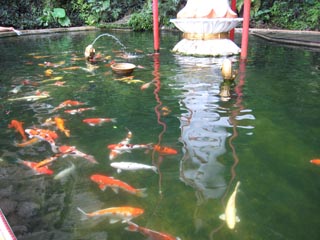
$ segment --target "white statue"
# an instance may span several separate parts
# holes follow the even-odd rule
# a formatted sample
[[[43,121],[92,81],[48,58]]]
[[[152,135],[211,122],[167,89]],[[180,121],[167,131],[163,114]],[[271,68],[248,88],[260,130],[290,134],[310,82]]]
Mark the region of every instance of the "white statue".
[[[230,8],[228,0],[188,0],[187,4],[186,5],[183,9],[178,12],[177,17],[178,18],[236,18],[237,14]]]

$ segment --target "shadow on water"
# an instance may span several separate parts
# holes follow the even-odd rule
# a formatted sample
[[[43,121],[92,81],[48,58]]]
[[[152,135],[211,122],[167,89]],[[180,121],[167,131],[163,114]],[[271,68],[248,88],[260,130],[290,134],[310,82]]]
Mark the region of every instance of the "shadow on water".
[[[320,233],[318,227],[319,221],[314,214],[320,211],[319,198],[319,168],[308,161],[313,158],[319,158],[319,129],[318,125],[320,81],[319,63],[320,57],[318,52],[273,44],[254,38],[250,38],[250,53],[247,63],[239,63],[237,57],[230,58],[239,72],[228,98],[221,97],[223,81],[220,68],[223,58],[198,58],[174,55],[170,50],[180,39],[179,33],[163,32],[161,42],[161,54],[153,55],[152,33],[116,32],[104,33],[92,31],[83,33],[54,34],[0,39],[0,71],[0,125],[1,129],[0,148],[0,206],[19,240],[50,239],[142,239],[141,233],[124,230],[129,224],[119,222],[111,225],[106,217],[83,219],[84,215],[76,208],[89,212],[112,207],[129,206],[143,208],[145,213],[131,221],[150,230],[167,233],[185,240],[200,239],[318,239]],[[48,166],[54,171],[53,175],[35,175],[31,169],[18,163],[17,159],[38,162],[54,155],[48,141],[38,142],[26,147],[16,145],[24,143],[20,134],[8,126],[13,118],[22,121],[24,128],[45,128],[56,132],[58,136],[55,140],[57,146],[75,146],[85,157],[64,156]],[[118,172],[110,166],[110,145],[120,143],[127,138],[136,148],[116,153],[114,162],[134,162],[157,166],[158,174],[152,171]],[[142,198],[119,189],[117,194],[109,188],[103,191],[89,178],[93,174],[103,174],[128,183],[137,188],[146,188],[147,197]],[[240,220],[232,231],[220,218],[238,181],[241,182],[236,200],[237,214]],[[113,73],[109,65],[113,62],[131,62],[138,66],[130,76],[120,76]],[[95,44],[98,39],[100,58],[93,64],[87,64],[82,52],[89,43]],[[54,126],[41,125],[51,117],[61,117],[70,133],[70,138]],[[90,126],[82,121],[87,118],[108,118],[117,120]],[[69,167],[75,165],[74,171],[63,180],[54,179],[55,175]],[[67,99],[83,102],[82,106],[70,106],[54,109]],[[155,145],[164,146],[168,150],[178,150],[175,154],[155,152]],[[71,114],[64,111],[80,108],[90,108],[79,113]],[[98,164],[88,162],[89,155],[95,158]],[[124,50],[140,57],[133,57],[123,54]],[[141,149],[137,146],[152,146],[152,149]]]

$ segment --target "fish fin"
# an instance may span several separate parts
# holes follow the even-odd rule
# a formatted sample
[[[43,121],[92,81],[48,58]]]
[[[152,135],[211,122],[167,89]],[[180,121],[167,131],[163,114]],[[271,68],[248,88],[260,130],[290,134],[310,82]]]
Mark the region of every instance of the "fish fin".
[[[218,217],[222,220],[225,221],[226,219],[225,214],[222,214]]]
[[[117,169],[117,173],[121,173],[122,170],[121,169]]]
[[[84,220],[88,218],[87,213],[83,211],[80,207],[77,207],[77,210],[83,214],[82,218],[80,219]]]
[[[99,188],[103,191],[105,191],[107,187],[105,186],[107,185],[101,184],[100,183]]]
[[[119,219],[115,218],[110,218],[109,222],[111,223],[109,224],[113,224],[119,222],[117,221],[121,221]]]
[[[136,196],[141,197],[147,197],[146,189],[147,190],[146,188],[141,188],[143,189],[137,189]]]
[[[134,223],[129,221],[128,224],[128,226],[124,229],[128,231],[137,232],[138,230],[139,225],[138,227],[138,225]]]
[[[70,130],[65,130],[64,132],[66,136],[66,137],[70,137]]]
[[[118,119],[114,118],[109,119],[112,121],[110,122],[116,123],[118,121],[116,120]]]
[[[236,222],[240,222],[240,219],[237,215],[236,218]]]
[[[117,195],[119,191],[120,190],[116,187],[112,187],[112,189]]]

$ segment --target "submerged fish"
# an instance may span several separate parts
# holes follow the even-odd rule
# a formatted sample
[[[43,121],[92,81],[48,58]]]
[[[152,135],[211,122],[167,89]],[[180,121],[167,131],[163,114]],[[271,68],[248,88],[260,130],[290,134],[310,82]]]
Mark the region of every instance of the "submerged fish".
[[[76,109],[66,110],[64,112],[72,115],[81,113],[88,110],[95,110],[95,107],[90,107],[86,108],[80,108]]]
[[[177,150],[174,149],[170,147],[158,145],[159,144],[155,145],[154,144],[153,149],[156,151],[160,154],[165,155],[173,155],[177,154]]]
[[[38,167],[35,166],[38,164],[37,162],[27,161],[19,159],[18,158],[17,162],[28,167],[37,175],[44,174],[48,175],[52,175],[54,173],[53,170],[49,169],[48,166]]]
[[[29,136],[29,138],[37,138],[42,141],[45,141],[49,143],[53,152],[57,152],[57,148],[55,143],[55,139],[59,137],[58,136],[56,133],[56,132],[50,130],[37,128],[33,128],[35,129],[26,129],[25,131]]]
[[[55,117],[54,120],[58,129],[64,133],[66,137],[70,137],[70,130],[69,130],[65,128],[64,119],[63,119],[59,117]]]
[[[13,119],[8,126],[8,128],[15,128],[17,132],[19,132],[23,139],[23,141],[26,141],[27,139],[27,135],[26,137],[25,131],[22,125],[24,124],[23,122]]]
[[[80,157],[84,158],[88,161],[92,163],[99,163],[95,160],[94,156],[90,155],[89,155],[78,150],[75,146],[71,146],[63,145],[58,148],[59,152],[64,156],[71,156],[75,158],[76,157]]]
[[[136,208],[128,206],[125,206],[121,207],[113,207],[95,211],[90,213],[87,213],[78,207],[77,209],[87,218],[93,218],[105,216],[108,217],[111,224],[121,221],[122,222],[128,222],[133,218],[137,217],[144,213],[144,210],[140,208]]]
[[[40,141],[38,138],[33,138],[27,141],[23,141],[25,142],[19,143],[15,142],[14,145],[14,146],[19,147],[25,147],[30,146]]]
[[[47,93],[43,93],[43,94],[36,95],[32,95],[18,98],[11,98],[7,100],[10,101],[19,101],[23,100],[30,101],[35,101],[46,98],[50,97],[51,96]]]
[[[310,160],[310,163],[317,165],[320,165],[320,159],[314,159]]]
[[[234,229],[236,222],[238,222],[240,221],[239,217],[236,216],[236,208],[235,206],[236,196],[240,182],[238,181],[235,188],[234,192],[231,195],[228,201],[225,209],[225,213],[221,215],[220,216],[219,218],[226,221],[227,225],[230,229]]]
[[[116,119],[114,118],[88,118],[81,120],[85,123],[86,123],[91,126],[95,126],[99,125],[99,126],[103,124],[101,123],[111,122],[115,123],[116,121]]]
[[[146,170],[151,170],[155,172],[156,173],[158,173],[157,168],[157,167],[149,165],[142,164],[133,162],[113,162],[109,165],[111,165],[111,167],[116,168],[118,173],[119,173],[123,170],[129,171]]]
[[[70,167],[64,169],[54,176],[54,180],[62,180],[66,178],[70,175],[75,171],[75,166],[72,162],[70,166]]]
[[[180,240],[180,238],[179,237],[175,237],[166,233],[159,232],[143,227],[140,226],[132,222],[128,222],[128,226],[125,229],[128,231],[139,232],[146,237],[148,237],[148,239],[157,240]]]
[[[121,189],[127,192],[135,195],[141,197],[146,197],[146,192],[145,194],[146,189],[137,189],[122,181],[114,178],[103,175],[97,174],[92,174],[90,178],[93,182],[97,183],[100,189],[103,191],[108,187],[109,187],[116,193],[118,193],[119,189]]]

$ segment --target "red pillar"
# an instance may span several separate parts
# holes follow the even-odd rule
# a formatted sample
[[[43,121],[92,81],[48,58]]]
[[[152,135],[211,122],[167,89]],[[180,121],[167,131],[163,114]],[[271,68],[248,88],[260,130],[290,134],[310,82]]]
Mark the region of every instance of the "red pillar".
[[[153,12],[153,26],[154,44],[154,51],[155,53],[159,53],[160,45],[159,34],[159,30],[158,13],[158,0],[153,0],[153,6],[152,4]]]
[[[244,4],[243,23],[242,37],[241,50],[241,54],[240,58],[243,60],[247,59],[248,46],[249,34],[250,13],[250,10],[251,0],[244,0]]]
[[[236,11],[236,0],[231,0],[231,8],[235,13]],[[233,28],[230,32],[230,38],[233,42],[234,41],[234,37],[235,31]]]

